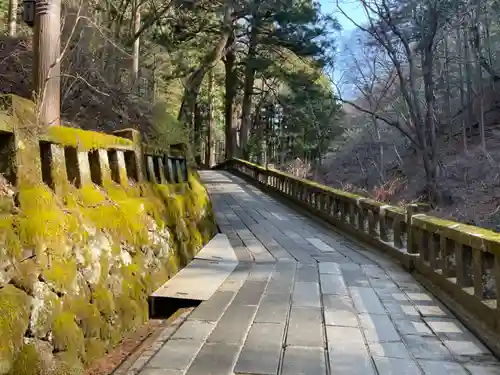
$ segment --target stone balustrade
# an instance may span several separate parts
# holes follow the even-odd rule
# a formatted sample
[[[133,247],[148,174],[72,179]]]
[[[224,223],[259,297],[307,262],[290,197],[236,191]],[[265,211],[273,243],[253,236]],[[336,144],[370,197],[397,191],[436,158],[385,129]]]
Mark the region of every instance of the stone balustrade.
[[[124,186],[128,185],[130,181],[139,183],[147,181],[162,184],[173,184],[186,182],[188,178],[188,169],[183,145],[173,145],[167,150],[152,146],[142,142],[140,133],[133,129],[123,129],[110,134],[59,126],[39,133],[32,124],[21,126],[21,122],[29,122],[25,113],[18,113],[32,108],[32,103],[20,98],[14,98],[12,105],[12,116],[2,115],[0,123],[0,171],[12,185],[19,185],[26,181],[30,185],[43,181],[57,193],[68,181],[78,188],[90,182],[100,186],[111,180]]]
[[[267,168],[239,159],[233,159],[225,163],[224,167],[256,183],[265,189],[277,193],[303,208],[315,217],[319,218],[353,236],[357,240],[383,251],[399,260],[404,267],[415,274],[420,281],[441,299],[497,352],[500,347],[499,337],[500,331],[500,234],[476,227],[434,217],[424,214],[428,207],[422,204],[412,204],[404,208],[391,206],[364,197],[325,186],[315,182],[298,178],[283,172]]]

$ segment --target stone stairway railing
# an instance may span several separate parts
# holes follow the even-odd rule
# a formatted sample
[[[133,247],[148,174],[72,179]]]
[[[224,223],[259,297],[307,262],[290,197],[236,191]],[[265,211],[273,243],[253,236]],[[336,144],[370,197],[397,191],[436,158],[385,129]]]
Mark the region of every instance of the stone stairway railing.
[[[476,227],[425,215],[426,206],[413,204],[403,208],[388,205],[354,194],[331,188],[312,181],[301,179],[277,170],[267,168],[239,159],[233,159],[224,163],[223,167],[238,174],[256,183],[264,189],[277,193],[305,209],[310,213],[360,240],[397,258],[407,270],[413,271],[417,278],[434,293],[497,353],[500,353],[500,241],[500,234]]]

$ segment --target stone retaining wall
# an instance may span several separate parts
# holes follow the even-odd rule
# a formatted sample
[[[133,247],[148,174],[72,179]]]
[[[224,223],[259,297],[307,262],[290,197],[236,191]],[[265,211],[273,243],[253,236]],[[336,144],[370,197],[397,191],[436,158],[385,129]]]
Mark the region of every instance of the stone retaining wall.
[[[44,132],[36,130],[32,103],[13,96],[8,114],[0,114],[0,218],[0,374],[22,375],[27,374],[81,374],[87,365],[103,355],[105,351],[120,341],[124,333],[137,327],[148,318],[147,299],[150,293],[190,261],[200,248],[211,239],[216,229],[208,196],[196,173],[188,167],[182,145],[163,150],[143,144],[139,133],[133,130],[122,130],[112,135],[57,126]]]

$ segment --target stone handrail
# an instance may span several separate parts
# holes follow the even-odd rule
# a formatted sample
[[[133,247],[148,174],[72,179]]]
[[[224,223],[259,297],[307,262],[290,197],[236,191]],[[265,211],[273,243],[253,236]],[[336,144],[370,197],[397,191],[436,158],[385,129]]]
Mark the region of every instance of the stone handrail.
[[[32,103],[21,98],[14,98],[11,109],[11,114],[0,113],[0,173],[13,185],[17,186],[25,183],[32,185],[43,181],[56,192],[68,181],[78,187],[90,182],[100,185],[109,180],[128,187],[129,180],[140,183],[146,181],[162,184],[185,183],[188,179],[188,168],[185,156],[186,150],[183,145],[172,145],[168,150],[144,143],[139,132],[133,129],[122,129],[109,134],[61,126],[53,127],[43,131],[38,130],[31,120],[32,114]]]
[[[381,250],[396,258],[410,271],[415,271],[416,276],[441,299],[485,341],[495,352],[499,354],[500,314],[500,234],[491,231],[426,215],[426,206],[411,204],[404,209],[388,205],[357,195],[326,186],[279,171],[267,168],[239,159],[233,159],[225,163],[226,168],[236,172],[265,188],[275,192],[301,206],[314,215],[350,234],[356,238]]]

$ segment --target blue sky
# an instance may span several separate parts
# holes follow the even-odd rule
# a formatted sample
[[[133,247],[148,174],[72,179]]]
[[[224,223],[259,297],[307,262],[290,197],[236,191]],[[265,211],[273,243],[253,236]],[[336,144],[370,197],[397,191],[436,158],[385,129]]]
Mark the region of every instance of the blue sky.
[[[323,12],[333,14],[337,17],[343,29],[342,34],[343,38],[347,37],[354,28],[355,27],[350,20],[345,17],[338,9],[336,0],[320,0],[321,7]],[[347,13],[356,23],[361,23],[365,20],[365,16],[364,11],[361,6],[359,1],[355,0],[339,0],[339,4],[346,14]]]
[[[339,11],[337,5],[337,0],[319,0],[322,8],[322,12],[335,15],[342,26],[342,30],[340,34],[340,38],[337,40],[337,44],[340,50],[342,50],[344,44],[349,43],[349,38],[355,28],[352,22]],[[362,24],[366,19],[365,13],[358,0],[338,0],[340,6],[343,10],[354,22]],[[342,58],[339,58],[335,67],[333,79],[338,83],[342,74],[343,65],[342,62]],[[349,87],[344,87],[341,89],[346,97],[350,97],[351,95]]]

